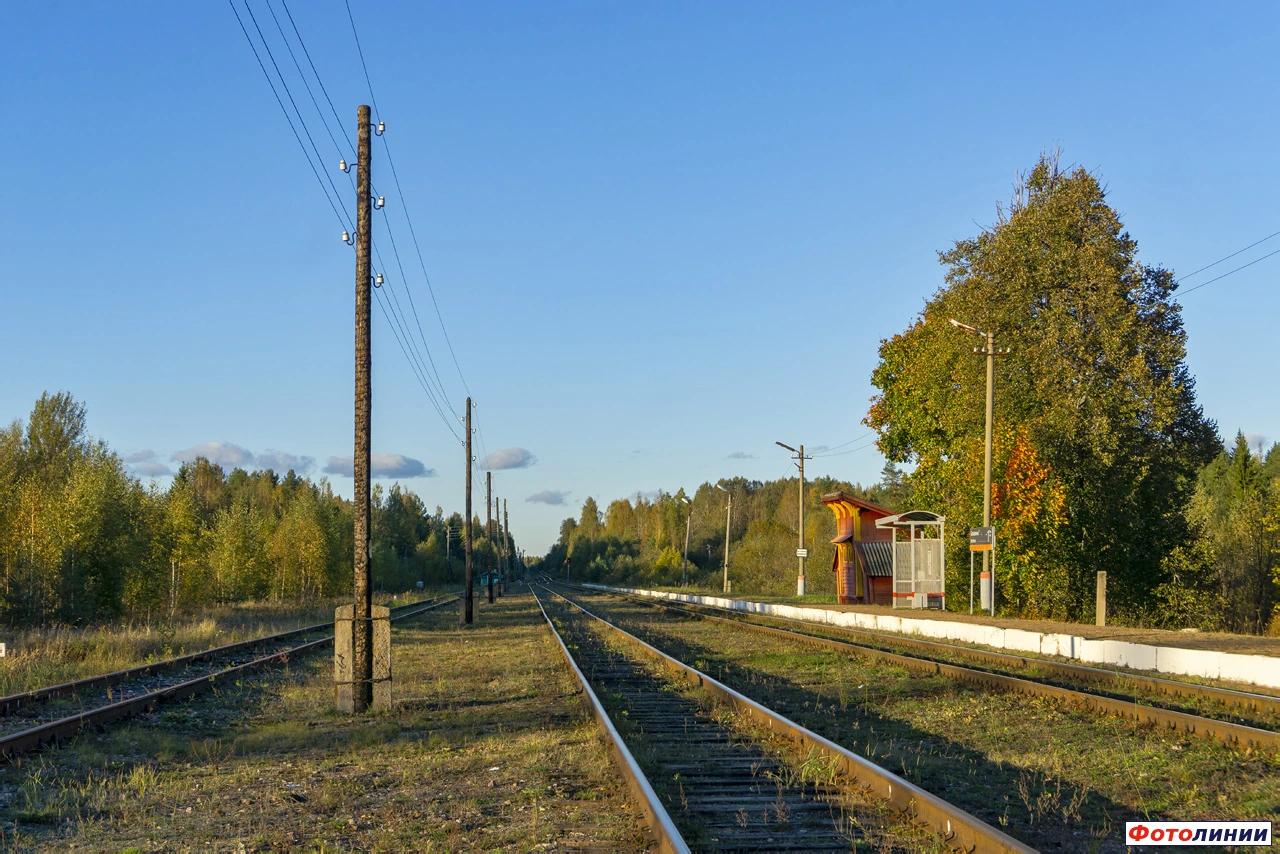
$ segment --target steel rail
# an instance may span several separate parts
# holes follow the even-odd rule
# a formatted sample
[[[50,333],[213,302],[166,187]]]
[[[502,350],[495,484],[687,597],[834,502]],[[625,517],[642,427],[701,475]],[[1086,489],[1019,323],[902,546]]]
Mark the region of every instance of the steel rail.
[[[718,700],[732,707],[735,711],[759,720],[771,729],[793,739],[803,748],[815,750],[837,762],[844,773],[905,814],[921,821],[941,834],[950,844],[971,852],[1016,852],[1030,854],[1034,849],[993,827],[975,816],[840,745],[794,722],[704,673],[680,661],[545,585],[544,589],[608,628],[685,681],[708,691]]]
[[[1058,676],[1120,686],[1127,682],[1161,694],[1199,699],[1209,699],[1230,707],[1280,715],[1280,696],[1212,685],[1205,685],[1133,672],[1122,671],[989,650],[893,634],[886,632],[815,623],[814,628],[865,639],[876,643],[940,654],[954,655],[978,662],[1018,668],[1039,668]],[[745,623],[753,619],[766,619],[807,626],[807,621],[778,615],[742,612],[716,605],[659,599],[605,588],[607,592],[692,608],[718,611],[735,617]],[[597,589],[561,583],[584,590]]]
[[[658,845],[658,850],[672,854],[688,854],[690,849],[613,723],[585,675],[577,664],[531,584],[530,589],[568,667],[575,676],[589,703],[594,717],[604,733],[607,745],[633,796],[647,818],[648,826]]]
[[[332,622],[316,624],[208,649],[173,658],[23,692],[0,698],[0,716],[8,715],[25,706],[91,689],[107,687],[133,678],[165,672],[183,667],[205,659],[235,652],[265,643],[277,642],[319,631],[332,630]],[[397,611],[447,598],[451,593],[414,603],[396,607]]]
[[[5,761],[75,735],[89,728],[102,726],[153,709],[163,701],[186,697],[210,688],[220,681],[248,673],[272,664],[286,661],[292,656],[310,652],[325,644],[331,644],[334,637],[330,635],[192,679],[32,727],[0,738],[0,760]],[[401,607],[390,619],[394,621],[412,617],[459,600],[457,595],[428,600],[429,604],[415,603]],[[294,635],[296,630],[281,634]]]
[[[774,627],[739,619],[728,618],[684,608],[662,601],[613,592],[617,595],[648,605],[690,615],[702,619],[724,622],[767,634],[905,667],[921,673],[940,675],[990,688],[1053,698],[1173,730],[1214,738],[1229,745],[1245,745],[1272,749],[1280,747],[1280,732],[1215,719],[1155,706],[1145,706],[1133,700],[1123,700],[1019,677],[889,651],[851,641],[830,638],[788,628]]]

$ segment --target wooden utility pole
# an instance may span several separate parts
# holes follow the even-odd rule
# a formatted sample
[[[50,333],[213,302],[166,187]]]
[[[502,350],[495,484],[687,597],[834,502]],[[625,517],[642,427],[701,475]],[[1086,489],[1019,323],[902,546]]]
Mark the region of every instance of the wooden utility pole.
[[[503,498],[503,505],[504,547],[504,553],[506,566],[506,570],[503,577],[503,589],[505,589],[506,580],[510,577],[512,566],[510,541],[509,526],[509,515],[507,499]]]
[[[798,547],[797,552],[799,563],[799,572],[797,582],[797,596],[804,596],[806,592],[806,581],[805,570],[806,554],[804,536],[805,484],[804,466],[805,458],[803,442],[798,448],[799,488],[798,517]]]
[[[1107,571],[1098,571],[1096,575],[1095,625],[1100,626],[1106,626],[1106,595]]]
[[[496,546],[493,535],[492,502],[492,471],[486,471],[486,538],[490,547],[489,566],[487,574],[487,582],[488,601],[491,605],[494,601],[494,574],[496,567]]]
[[[371,301],[370,106],[358,105],[356,201],[355,287],[355,403],[353,468],[354,490],[354,588],[352,674],[354,712],[364,712],[372,702],[373,652],[371,612],[372,608],[370,521],[371,368]]]
[[[465,480],[465,576],[464,607],[461,621],[463,625],[470,625],[473,621],[473,607],[472,518],[472,403],[469,396],[466,401],[465,428],[466,475]]]

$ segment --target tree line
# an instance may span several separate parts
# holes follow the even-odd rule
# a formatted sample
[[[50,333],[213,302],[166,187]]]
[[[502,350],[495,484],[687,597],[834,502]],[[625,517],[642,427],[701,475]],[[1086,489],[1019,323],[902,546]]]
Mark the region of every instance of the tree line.
[[[594,498],[587,498],[578,517],[563,520],[558,539],[536,568],[553,576],[595,581],[611,580],[666,585],[685,583],[720,589],[727,523],[729,538],[729,575],[735,591],[780,596],[795,592],[799,478],[761,481],[738,477],[718,482],[732,497],[732,517],[728,516],[728,495],[714,484],[702,483],[691,495],[683,491],[613,500],[602,512]],[[833,595],[835,579],[831,570],[833,547],[826,546],[835,535],[834,516],[821,502],[822,495],[841,490],[879,504],[896,505],[905,501],[905,478],[895,466],[886,465],[881,481],[868,487],[827,477],[805,481],[805,541],[810,550],[807,574],[808,591],[816,595]],[[686,528],[688,533],[688,565],[685,561]]]
[[[307,601],[347,594],[352,580],[353,519],[351,502],[335,494],[327,480],[315,482],[292,471],[225,469],[202,457],[181,466],[167,489],[141,483],[106,444],[87,435],[85,405],[62,392],[40,396],[25,424],[18,420],[0,432],[0,620],[12,624],[63,621],[73,623],[124,616],[153,619],[212,605],[262,599]],[[459,583],[463,574],[460,513],[429,512],[420,497],[396,484],[374,487],[372,506],[373,581],[376,589],[397,592],[414,588],[419,580],[428,585]],[[479,567],[488,566],[497,550],[476,518],[475,551]]]
[[[948,322],[953,319],[995,334],[997,357],[993,447],[993,517],[998,533],[997,568],[1000,608],[1006,615],[1082,620],[1093,618],[1095,572],[1107,570],[1110,616],[1133,622],[1257,632],[1280,628],[1280,451],[1252,448],[1241,435],[1229,449],[1195,398],[1195,382],[1186,363],[1186,337],[1173,272],[1138,260],[1138,249],[1096,177],[1082,168],[1062,169],[1056,156],[1045,156],[1021,179],[993,225],[939,253],[944,283],[903,331],[882,341],[871,381],[877,391],[864,422],[877,433],[877,445],[888,461],[885,480],[861,494],[898,490],[886,502],[893,510],[928,509],[947,516],[948,596],[951,607],[965,605],[968,580],[966,529],[982,523],[985,386],[983,357],[973,352],[982,341]],[[598,508],[590,500],[578,520],[567,520],[547,563],[596,574],[611,572],[671,580],[678,544],[678,494],[650,502],[611,504],[597,524]],[[745,511],[731,531],[730,568],[737,592],[786,593],[794,576],[795,480],[760,483],[737,480],[730,486]],[[694,559],[704,580],[717,561],[701,550],[714,542],[716,491],[703,484],[694,499]],[[807,513],[808,541],[819,544],[830,513]],[[830,591],[829,572],[812,572],[810,589]],[[815,484],[806,503],[826,487]]]

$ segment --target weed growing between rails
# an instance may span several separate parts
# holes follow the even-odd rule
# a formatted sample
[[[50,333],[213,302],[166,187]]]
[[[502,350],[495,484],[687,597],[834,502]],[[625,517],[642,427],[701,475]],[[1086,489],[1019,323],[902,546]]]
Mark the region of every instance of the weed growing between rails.
[[[397,709],[354,718],[332,711],[332,663],[322,655],[275,674],[167,708],[101,735],[89,735],[0,771],[0,793],[15,792],[23,786],[46,793],[33,811],[6,794],[0,794],[0,823],[10,844],[17,834],[25,846],[160,850],[205,850],[215,848],[408,850],[525,849],[553,843],[620,851],[644,850],[645,836],[587,713],[529,596],[514,594],[478,611],[475,626],[459,631],[453,606],[393,625]]]
[[[862,785],[852,783],[838,768],[838,761],[814,750],[798,751],[793,741],[748,716],[736,714],[707,691],[678,678],[595,621],[585,623],[593,642],[632,662],[652,679],[654,686],[684,700],[697,717],[716,722],[747,752],[759,752],[759,758],[749,766],[751,775],[765,793],[773,792],[773,797],[756,797],[737,811],[736,822],[740,828],[771,829],[785,839],[800,829],[801,816],[790,814],[796,792],[808,790],[825,806],[825,818],[846,837],[855,850],[935,852],[948,851],[950,846],[933,831],[912,822]],[[702,760],[687,736],[668,745],[661,733],[647,733],[642,715],[632,718],[629,699],[613,693],[602,697],[652,783],[692,844],[717,845],[704,839],[707,831],[691,822],[690,803],[706,797],[706,771],[700,763],[722,761],[714,756]]]
[[[1090,716],[1075,708],[1039,698],[983,691],[936,676],[928,676],[714,623],[671,615],[646,605],[596,595],[588,606],[665,650],[799,722],[892,770],[1032,845],[1043,848],[1124,850],[1118,828],[1129,818],[1255,818],[1272,814],[1280,796],[1280,761],[1272,752],[1240,750],[1197,737],[1184,738],[1108,716]]]

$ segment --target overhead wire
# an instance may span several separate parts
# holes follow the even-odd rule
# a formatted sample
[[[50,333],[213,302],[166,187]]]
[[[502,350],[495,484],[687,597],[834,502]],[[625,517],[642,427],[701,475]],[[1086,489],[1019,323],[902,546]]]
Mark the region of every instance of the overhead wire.
[[[1280,249],[1276,249],[1251,261],[1180,292],[1180,295],[1184,296],[1220,280],[1280,253]]]
[[[417,311],[412,289],[403,265],[391,221],[386,211],[382,209],[383,221],[401,279],[407,301],[410,305],[421,346],[414,345],[414,350],[420,361],[425,357],[424,368],[430,378],[434,379],[433,388],[448,410],[458,419],[458,413],[442,379]],[[285,0],[279,0],[291,24],[291,27],[312,72],[343,138],[351,149],[351,156],[355,156],[354,145],[340,117],[316,66],[298,26]],[[345,158],[346,154],[330,127],[328,118],[318,103],[292,48],[288,43],[288,37],[268,1],[268,6],[292,58],[299,74],[303,79],[312,103],[336,149]],[[404,333],[410,340],[408,314],[404,312],[393,285],[392,295],[398,314],[403,316]],[[375,196],[378,190],[373,187]],[[366,68],[366,82],[368,77]]]
[[[1276,231],[1250,244],[1198,269],[1177,278],[1176,283],[1180,284],[1202,272],[1241,254],[1280,235],[1280,231]],[[1217,278],[1220,278],[1230,274],[1233,270]],[[1206,282],[1195,287],[1201,287],[1210,282]],[[1235,269],[1244,269],[1240,267]]]
[[[276,61],[268,43],[247,0],[244,0],[246,10],[262,43],[269,59],[279,78],[285,94],[298,117],[299,121],[315,155],[317,163],[323,164],[323,159],[319,152],[309,128]],[[326,169],[325,174],[333,191],[334,197],[340,200],[341,196]]]
[[[442,410],[446,408],[457,416],[419,322],[417,324],[421,346],[415,341],[391,276],[384,278],[390,298],[379,296],[379,306],[388,325],[395,334],[401,350],[432,407],[439,414],[447,429],[457,438],[457,431]],[[330,126],[329,121],[318,101],[278,16],[270,2],[266,0],[268,9],[326,133],[340,155],[345,159],[346,154]],[[290,25],[343,138],[352,149],[351,156],[355,156],[354,148],[297,24],[285,0],[279,0]],[[407,297],[412,301],[412,295],[390,221],[384,215],[383,220]],[[375,247],[375,254],[383,271],[387,269],[380,252]],[[294,99],[290,97],[305,131],[306,124]],[[309,130],[307,134],[318,159],[319,154]],[[356,179],[348,172],[353,188]],[[279,66],[271,59],[279,74]],[[266,40],[259,27],[259,36]],[[287,86],[281,73],[282,85]]]
[[[441,312],[435,292],[425,265],[425,261],[393,159],[388,141],[383,135],[382,141],[401,205],[428,290],[446,344],[464,390],[470,395],[470,389],[462,370]],[[382,115],[379,108],[349,0],[344,1],[355,44],[374,110],[380,120]],[[416,306],[411,303],[411,307],[416,314]]]
[[[849,445],[872,436],[874,432],[867,432],[862,435],[837,445],[823,447],[820,452],[815,449],[816,453],[826,454],[832,451],[838,450]]]
[[[349,231],[351,227],[326,186],[301,137],[263,61],[253,40],[244,24],[233,0],[228,0],[229,5],[254,56],[293,134],[335,217],[343,228]]]

